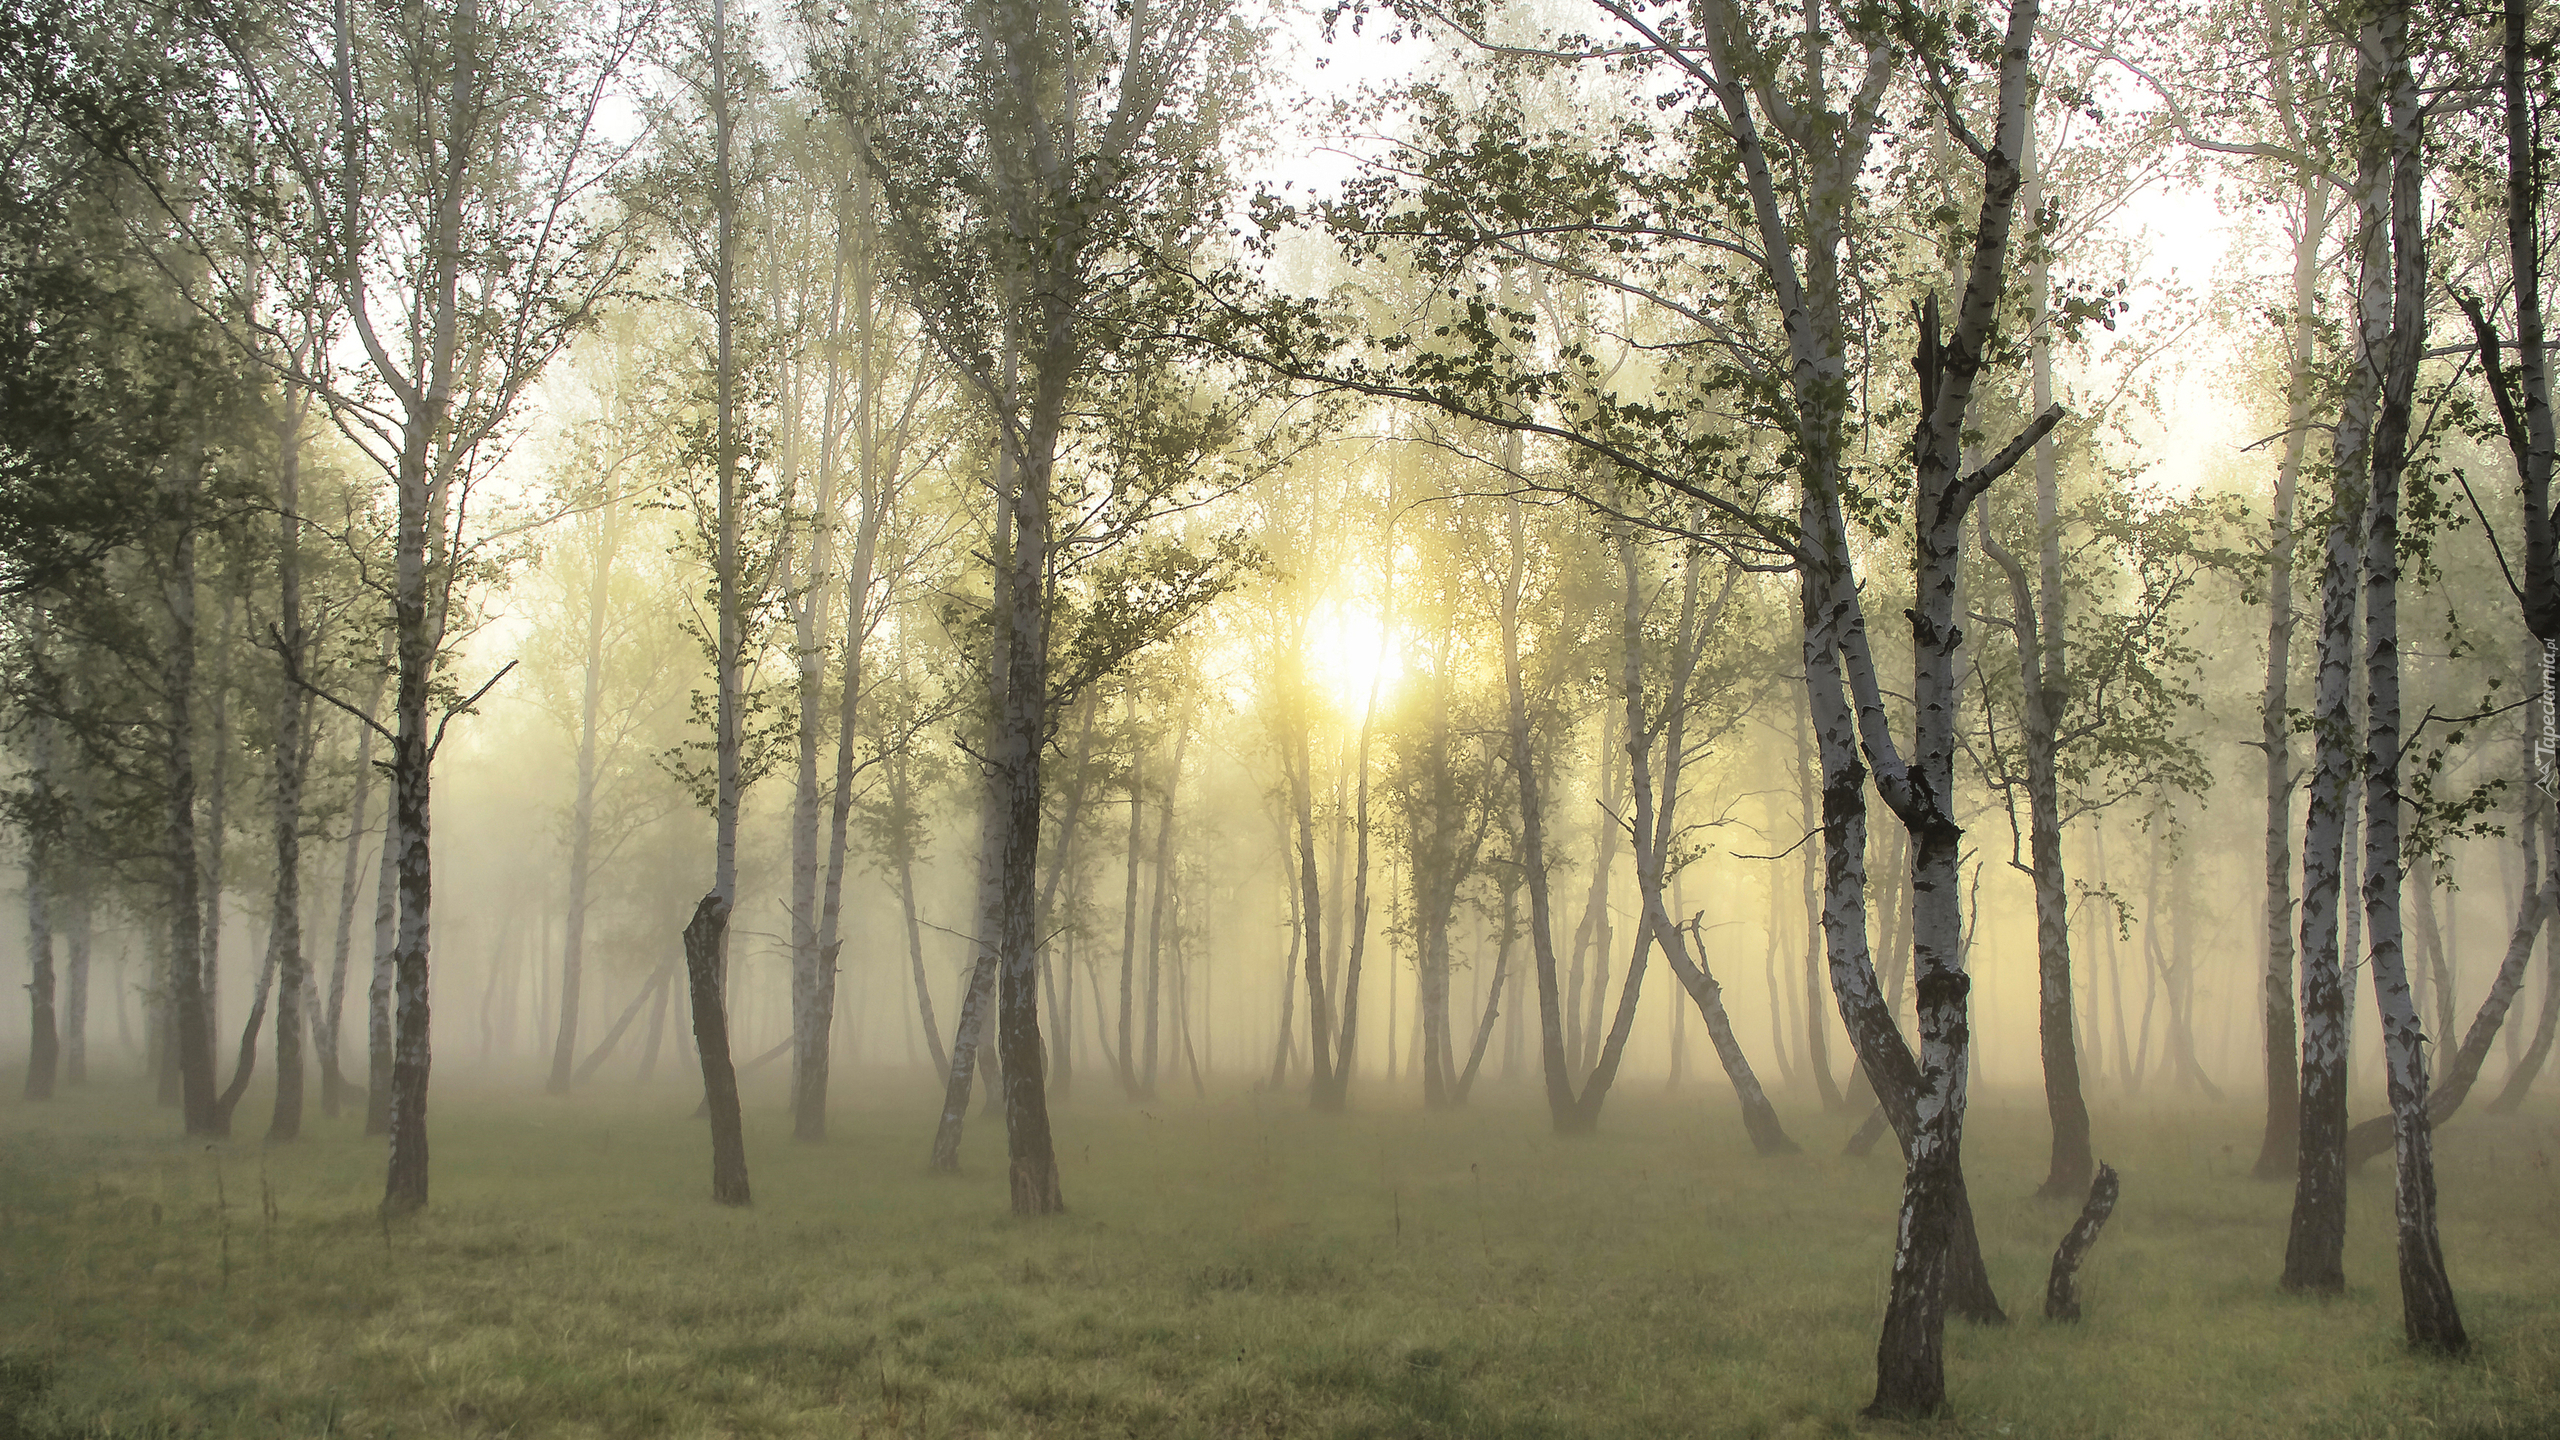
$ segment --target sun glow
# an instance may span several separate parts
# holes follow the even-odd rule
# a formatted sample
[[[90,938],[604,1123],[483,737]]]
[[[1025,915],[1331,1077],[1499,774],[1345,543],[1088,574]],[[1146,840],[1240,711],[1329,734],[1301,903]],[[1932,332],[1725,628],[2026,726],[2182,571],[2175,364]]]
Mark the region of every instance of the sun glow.
[[[1402,652],[1375,614],[1328,601],[1311,617],[1305,640],[1308,677],[1328,698],[1339,715],[1355,721],[1365,713],[1373,693],[1382,707],[1391,697],[1405,670]]]

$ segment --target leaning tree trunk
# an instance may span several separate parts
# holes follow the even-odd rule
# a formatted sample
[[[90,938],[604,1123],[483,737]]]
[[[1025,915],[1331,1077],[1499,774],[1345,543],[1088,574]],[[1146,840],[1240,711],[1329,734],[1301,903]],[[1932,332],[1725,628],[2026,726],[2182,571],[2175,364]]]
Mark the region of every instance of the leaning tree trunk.
[[[2550,489],[2556,446],[2543,310],[2541,205],[2546,197],[2528,84],[2530,0],[2504,0],[2501,84],[2506,155],[2506,226],[2516,318],[2513,372],[2485,310],[2476,299],[2461,299],[2478,341],[2478,351],[2518,475],[2525,514],[2524,619],[2542,646],[2546,676],[2560,654],[2560,540],[2550,516]],[[2544,1005],[2532,1046],[2518,1061],[2492,1111],[2517,1106],[2549,1051],[2560,1014],[2560,943],[2553,944],[2547,963]],[[2536,777],[2547,791],[2560,790],[2549,754],[2542,754]],[[2560,873],[2560,824],[2551,836],[2554,871]]]
[[[1700,1012],[1742,1112],[1745,1127],[1759,1155],[1791,1153],[1800,1149],[1788,1136],[1737,1039],[1703,952],[1691,958],[1684,931],[1663,901],[1670,850],[1679,833],[1676,819],[1686,755],[1687,698],[1706,637],[1718,628],[1732,586],[1719,596],[1710,614],[1701,617],[1699,553],[1685,556],[1681,610],[1672,634],[1671,669],[1661,688],[1662,713],[1648,713],[1644,665],[1646,629],[1639,555],[1628,525],[1613,525],[1623,579],[1621,688],[1633,813],[1630,825],[1642,911],[1637,965],[1629,973],[1630,988],[1640,973],[1644,942],[1655,941]],[[1654,775],[1652,753],[1659,742],[1663,757],[1659,784]]]
[[[2544,871],[2535,839],[2550,798],[2537,788],[2530,792],[2523,821],[2526,879],[2506,951],[2479,1008],[2458,1047],[2448,1055],[2437,1049],[2437,1072],[2429,1078],[2427,1110],[2429,1129],[2439,1127],[2456,1113],[2474,1086],[2522,985],[2535,944],[2555,910],[2560,910],[2560,876]],[[2345,1137],[2345,1165],[2351,1170],[2395,1148],[2396,1115],[2387,1114],[2356,1124]],[[2547,1019],[2532,1051],[2519,1061],[2515,1072],[2528,1078],[2550,1041]],[[2560,1002],[2546,986],[2544,1013],[2547,1018]],[[2499,1114],[2504,1095],[2487,1109]],[[2509,1085],[2522,1095],[2512,1076]]]
[[[2515,1060],[2498,1095],[2485,1107],[2490,1114],[2512,1114],[2520,1105],[2549,1054],[2560,1025],[2560,945],[2546,944],[2542,1002],[2532,1040]],[[2560,835],[2553,836],[2547,867],[2534,842],[2537,829],[2534,821],[2552,802],[2537,790],[2529,799],[2524,835],[2528,876],[2543,874],[2544,924],[2536,929],[2548,928],[2553,911],[2560,910]],[[2467,1036],[2463,1055],[2457,1058],[2454,1074],[2461,1074],[2461,1060],[2470,1058],[2471,1044]],[[2479,1059],[2486,1060],[2487,1041],[2481,1043]],[[2529,961],[2532,947],[2529,941],[2525,952]]]
[[[968,1103],[974,1086],[989,1013],[995,1001],[998,957],[996,924],[1000,917],[999,833],[995,794],[991,790],[981,799],[977,934],[950,1050],[944,1099],[928,1166],[934,1172],[957,1172]]]

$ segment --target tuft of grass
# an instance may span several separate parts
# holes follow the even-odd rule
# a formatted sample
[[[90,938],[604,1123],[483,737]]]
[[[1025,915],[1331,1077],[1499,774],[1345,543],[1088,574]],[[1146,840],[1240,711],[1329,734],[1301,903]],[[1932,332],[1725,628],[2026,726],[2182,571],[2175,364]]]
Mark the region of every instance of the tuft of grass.
[[[977,1117],[963,1176],[926,1173],[933,1098],[913,1083],[854,1076],[825,1145],[795,1146],[770,1095],[749,1116],[758,1205],[740,1213],[709,1203],[707,1143],[681,1086],[559,1099],[460,1092],[439,1097],[434,1205],[386,1226],[376,1212],[383,1151],[343,1121],[288,1147],[186,1143],[141,1091],[109,1088],[0,1109],[0,1436],[1104,1436],[1565,1437],[1569,1436],[2460,1437],[2507,1440],[2560,1435],[2560,1186],[2529,1157],[2560,1148],[2553,1113],[2464,1118],[2439,1138],[2445,1243],[2477,1351],[2457,1363],[2410,1356],[2400,1342],[2386,1163],[2354,1179],[2347,1295],[2318,1301],[2276,1291],[2290,1189],[2246,1178],[2257,1118],[2242,1106],[2099,1115],[2102,1150],[2125,1176],[2124,1200],[2082,1274],[2086,1321],[2061,1327],[2037,1318],[2045,1264],[2076,1207],[2029,1198],[2044,1166],[2040,1106],[2032,1096],[1984,1096],[1968,1125],[1968,1171],[1989,1264],[2014,1323],[1949,1333],[1950,1413],[1921,1426],[1864,1426],[1900,1175],[1890,1156],[1840,1158],[1847,1122],[1791,1113],[1806,1155],[1754,1158],[1726,1097],[1620,1096],[1598,1136],[1558,1140],[1535,1109],[1498,1098],[1470,1112],[1310,1115],[1295,1096],[1236,1094],[1197,1107],[1076,1102],[1056,1114],[1069,1214],[1027,1223],[1006,1215],[1000,1125]]]

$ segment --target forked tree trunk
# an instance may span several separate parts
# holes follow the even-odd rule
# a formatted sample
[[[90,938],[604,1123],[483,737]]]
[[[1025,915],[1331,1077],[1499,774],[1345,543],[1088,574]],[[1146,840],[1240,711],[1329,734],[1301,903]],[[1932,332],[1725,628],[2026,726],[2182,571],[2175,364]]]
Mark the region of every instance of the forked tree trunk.
[[[1745,22],[1728,3],[1702,5],[1697,33],[1726,125],[1735,138],[1769,277],[1788,321],[1803,500],[1798,540],[1808,687],[1823,765],[1827,880],[1824,925],[1840,1009],[1905,1148],[1907,1180],[1871,1415],[1931,1413],[1944,1403],[1943,1320],[1948,1307],[1996,1316],[1973,1245],[1960,1158],[1967,1052],[1966,1002],[1956,870],[1961,832],[1951,817],[1958,633],[1953,622],[1964,518],[1973,498],[2059,420],[2049,409],[1990,463],[1969,475],[1958,473],[1973,384],[2005,283],[2008,241],[2020,180],[2015,162],[2027,118],[2029,53],[2038,15],[2036,0],[2012,6],[2000,62],[1996,134],[1983,154],[1985,186],[1954,338],[1940,354],[1934,298],[1922,315],[1922,423],[1916,443],[1915,749],[1907,768],[1894,744],[1860,609],[1845,517],[1840,359],[1844,352],[1842,250],[1873,117],[1860,113],[1842,136],[1818,125],[1807,135],[1801,216],[1782,207],[1744,71],[1760,57]],[[1922,1053],[1916,1065],[1877,993],[1865,942],[1864,867],[1866,766],[1912,836]],[[1845,679],[1857,690],[1854,712],[1841,691]]]
[[[1705,643],[1717,629],[1733,587],[1730,579],[1711,607],[1701,614],[1700,552],[1684,555],[1682,595],[1658,711],[1647,705],[1645,589],[1638,550],[1629,527],[1622,522],[1612,527],[1622,571],[1621,694],[1633,811],[1630,826],[1642,914],[1636,962],[1627,976],[1630,996],[1640,978],[1645,944],[1656,943],[1705,1020],[1711,1041],[1737,1097],[1747,1132],[1760,1155],[1792,1153],[1800,1149],[1787,1135],[1736,1037],[1703,950],[1691,958],[1687,934],[1665,904],[1664,890],[1671,848],[1678,835],[1677,813],[1688,746],[1686,737],[1687,699]],[[1594,1111],[1605,1084],[1596,1079],[1580,1100]],[[1657,782],[1652,755],[1658,744],[1663,757]],[[1612,1054],[1624,1040],[1613,1035]]]

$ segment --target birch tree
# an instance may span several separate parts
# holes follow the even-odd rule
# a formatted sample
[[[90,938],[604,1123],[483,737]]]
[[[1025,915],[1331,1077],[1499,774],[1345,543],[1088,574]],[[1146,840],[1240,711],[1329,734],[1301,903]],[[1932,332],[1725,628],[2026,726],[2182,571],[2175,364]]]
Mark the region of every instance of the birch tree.
[[[327,299],[349,326],[362,360],[346,368],[323,356],[311,376],[339,427],[380,471],[394,493],[394,568],[382,590],[393,620],[395,667],[390,739],[398,906],[392,966],[396,1041],[388,1078],[390,1151],[383,1208],[394,1215],[423,1208],[429,1193],[431,766],[445,727],[488,687],[462,694],[445,673],[458,602],[475,575],[470,526],[475,488],[497,456],[528,388],[619,282],[631,263],[619,232],[592,218],[595,186],[622,158],[595,126],[649,20],[646,10],[536,7],[470,0],[391,14],[339,2],[327,7],[290,7],[260,16],[219,12],[211,19],[302,192],[325,199],[302,243],[323,260]],[[326,36],[326,51],[295,42]]]
[[[996,1004],[1015,1213],[1050,1214],[1064,1207],[1049,1122],[1037,1011],[1037,913],[1044,751],[1055,705],[1103,667],[1055,664],[1051,586],[1058,571],[1097,542],[1083,495],[1100,499],[1106,532],[1153,507],[1149,493],[1066,484],[1058,461],[1078,433],[1076,406],[1092,401],[1099,368],[1118,346],[1138,345],[1101,278],[1106,269],[1179,250],[1217,173],[1216,146],[1250,40],[1218,0],[1181,0],[1114,13],[996,1],[926,18],[944,52],[915,51],[867,94],[839,89],[865,163],[877,176],[909,303],[993,431],[990,724],[985,763],[995,922],[981,942]]]

